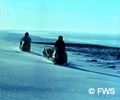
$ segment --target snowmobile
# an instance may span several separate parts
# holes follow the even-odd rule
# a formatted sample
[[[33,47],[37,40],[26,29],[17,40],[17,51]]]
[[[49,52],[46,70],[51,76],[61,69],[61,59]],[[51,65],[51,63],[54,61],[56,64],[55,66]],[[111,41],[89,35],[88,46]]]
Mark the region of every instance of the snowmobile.
[[[20,49],[21,51],[30,52],[30,47],[31,49],[30,45],[31,44],[23,41],[21,42],[20,43]]]
[[[45,46],[43,52],[43,57],[45,57],[52,61],[54,64],[59,64],[60,65],[67,64],[67,53],[65,52],[62,54],[58,55],[56,52],[55,48],[50,46]]]

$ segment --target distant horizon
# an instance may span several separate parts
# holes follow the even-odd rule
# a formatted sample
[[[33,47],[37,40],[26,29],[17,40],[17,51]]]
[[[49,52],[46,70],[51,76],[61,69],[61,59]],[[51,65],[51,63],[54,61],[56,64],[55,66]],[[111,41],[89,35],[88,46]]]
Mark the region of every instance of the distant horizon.
[[[26,30],[18,29],[0,29],[0,31],[18,31],[31,32],[58,32],[63,33],[61,32],[68,33],[92,33],[105,34],[120,34],[120,32],[97,32],[83,31],[70,31],[56,30],[30,30],[24,29]]]
[[[116,33],[101,33],[91,32],[93,33],[87,32],[70,32],[66,31],[68,32],[56,31],[38,31],[40,30],[34,31],[36,30],[32,31],[30,31],[26,30],[30,33],[30,37],[32,37],[34,41],[36,41],[40,42],[42,37],[43,38],[50,40],[48,39],[54,39],[56,40],[60,34],[61,35],[64,37],[64,41],[66,42],[68,41],[72,43],[81,43],[94,44],[107,46],[116,47],[120,47],[120,34]],[[21,37],[25,35],[23,34],[27,31],[25,30],[0,30],[0,35],[4,37],[5,34],[7,34],[6,37],[7,35],[9,36],[11,36],[7,38],[9,39],[11,39],[9,38],[17,36]],[[37,40],[35,40],[34,36],[38,36]],[[18,41],[20,38],[17,40]],[[80,33],[82,34],[79,34]]]

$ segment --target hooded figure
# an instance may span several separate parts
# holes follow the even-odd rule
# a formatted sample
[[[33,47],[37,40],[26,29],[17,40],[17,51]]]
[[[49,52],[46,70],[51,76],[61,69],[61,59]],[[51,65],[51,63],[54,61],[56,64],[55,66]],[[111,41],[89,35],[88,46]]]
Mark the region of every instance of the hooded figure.
[[[65,50],[65,44],[63,40],[63,37],[61,36],[59,36],[58,39],[55,44],[55,49],[56,53],[55,51],[54,63],[62,65],[61,64],[67,63],[67,54]]]
[[[29,34],[30,33],[26,32],[24,37],[22,37],[22,39],[20,41],[20,49],[23,51],[30,52],[31,46],[31,37],[30,39]]]
[[[59,55],[63,54],[65,51],[65,44],[63,40],[63,37],[61,36],[59,36],[58,39],[55,44],[56,53]]]

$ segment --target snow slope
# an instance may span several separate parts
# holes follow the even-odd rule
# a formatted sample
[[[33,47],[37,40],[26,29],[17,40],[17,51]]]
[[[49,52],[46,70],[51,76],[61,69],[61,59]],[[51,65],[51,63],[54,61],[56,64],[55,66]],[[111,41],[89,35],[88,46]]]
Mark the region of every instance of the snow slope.
[[[101,67],[94,67],[98,65],[97,64],[89,62],[85,62],[88,58],[82,55],[81,56],[77,55],[72,54],[74,53],[68,52],[68,53],[70,65],[69,67],[58,66],[51,63],[51,62],[44,58],[42,56],[43,45],[32,44],[32,52],[30,53],[21,52],[19,49],[19,39],[20,39],[22,35],[20,34],[14,33],[14,34],[7,32],[2,31],[1,33],[0,31],[0,100],[119,100],[120,96],[120,73],[114,70]],[[102,93],[98,94],[97,91],[98,88],[113,88],[115,89],[115,93],[114,95],[108,94],[103,95]],[[96,91],[96,93],[92,95],[89,94],[88,91],[89,88],[94,88]],[[81,61],[75,60],[80,57],[81,57]],[[90,66],[92,63],[93,67]]]

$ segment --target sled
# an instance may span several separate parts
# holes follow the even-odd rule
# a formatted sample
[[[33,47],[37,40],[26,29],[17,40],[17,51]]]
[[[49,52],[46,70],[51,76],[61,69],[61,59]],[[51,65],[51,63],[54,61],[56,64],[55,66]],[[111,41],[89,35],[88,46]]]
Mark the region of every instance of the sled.
[[[52,57],[54,52],[54,48],[50,46],[44,46],[43,55],[43,57],[50,58],[54,58]]]
[[[67,64],[67,53],[65,52],[62,54],[58,55],[56,52],[55,48],[50,46],[45,46],[43,52],[43,57],[45,57],[50,60],[55,64],[64,65],[62,64]]]

